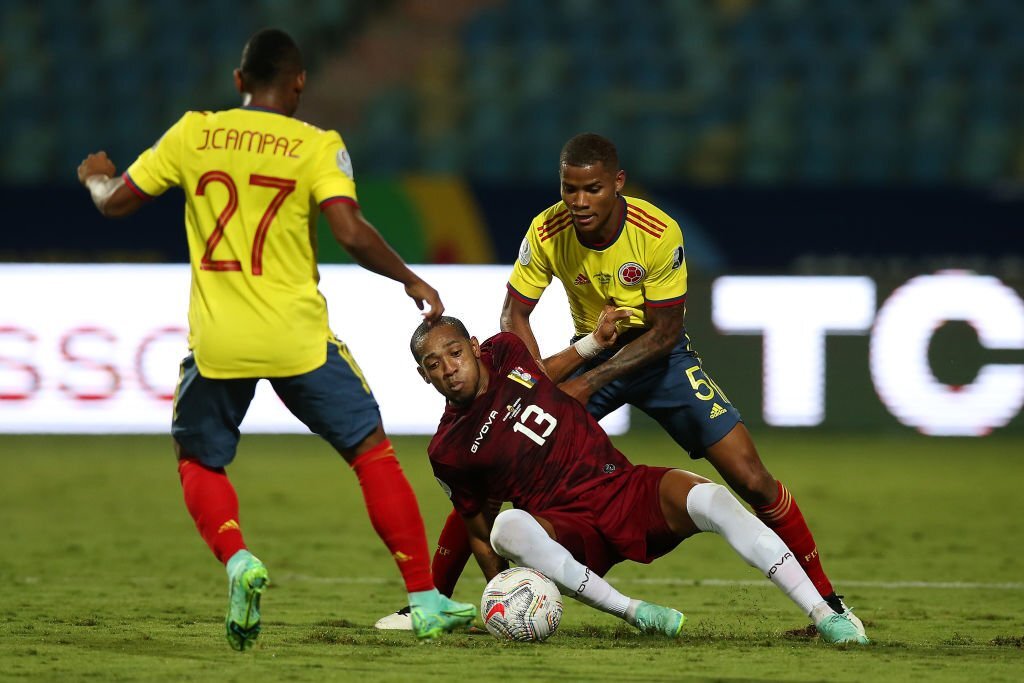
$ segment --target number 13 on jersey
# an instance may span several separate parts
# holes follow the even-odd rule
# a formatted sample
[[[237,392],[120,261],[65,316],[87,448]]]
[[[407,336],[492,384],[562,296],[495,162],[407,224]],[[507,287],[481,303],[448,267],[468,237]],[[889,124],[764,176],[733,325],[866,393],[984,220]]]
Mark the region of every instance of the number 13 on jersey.
[[[557,425],[557,419],[533,404],[525,408],[519,417],[519,421],[513,425],[513,430],[524,435],[538,445],[543,446]],[[539,433],[527,425],[527,420],[538,429],[542,429],[543,433]]]

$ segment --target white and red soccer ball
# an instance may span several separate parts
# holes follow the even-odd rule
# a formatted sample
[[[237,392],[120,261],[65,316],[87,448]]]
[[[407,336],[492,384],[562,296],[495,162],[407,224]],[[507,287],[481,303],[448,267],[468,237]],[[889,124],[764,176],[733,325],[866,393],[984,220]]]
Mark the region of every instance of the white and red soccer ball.
[[[556,585],[539,571],[525,567],[514,567],[499,573],[485,587],[481,601],[481,615],[488,631],[500,640],[530,641],[538,642],[544,641],[554,633],[558,627],[563,611],[562,598]]]

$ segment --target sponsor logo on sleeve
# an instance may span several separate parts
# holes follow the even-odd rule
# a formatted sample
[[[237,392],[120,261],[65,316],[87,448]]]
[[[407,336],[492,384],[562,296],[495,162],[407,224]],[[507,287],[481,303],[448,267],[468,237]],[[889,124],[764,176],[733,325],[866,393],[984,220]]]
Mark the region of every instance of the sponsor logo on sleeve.
[[[336,156],[336,163],[340,171],[349,178],[354,180],[354,172],[351,158],[346,148],[340,148]]]
[[[532,259],[532,253],[528,238],[524,238],[521,244],[518,257],[519,263],[524,267],[529,265]]]
[[[673,253],[673,257],[672,270],[677,270],[681,266],[684,261],[685,257],[684,247],[681,245],[675,249]]]

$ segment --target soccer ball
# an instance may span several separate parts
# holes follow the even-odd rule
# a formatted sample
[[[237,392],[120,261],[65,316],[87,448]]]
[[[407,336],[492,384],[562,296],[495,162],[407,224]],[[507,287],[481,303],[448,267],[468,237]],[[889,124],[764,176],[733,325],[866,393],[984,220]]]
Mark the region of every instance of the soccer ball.
[[[514,567],[499,573],[485,587],[481,601],[481,612],[486,628],[492,635],[501,640],[530,641],[543,642],[557,630],[563,611],[562,598],[556,585],[539,571],[524,567]]]

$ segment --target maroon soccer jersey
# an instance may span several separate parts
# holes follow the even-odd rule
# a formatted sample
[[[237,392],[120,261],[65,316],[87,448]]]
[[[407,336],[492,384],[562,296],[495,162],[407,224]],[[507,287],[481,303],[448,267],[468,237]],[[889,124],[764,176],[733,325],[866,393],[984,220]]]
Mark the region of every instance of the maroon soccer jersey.
[[[481,344],[482,363],[489,373],[488,390],[467,406],[448,405],[428,451],[435,475],[461,515],[474,515],[488,499],[512,502],[518,508],[533,512],[568,503],[590,489],[633,467],[612,444],[609,438],[581,404],[561,391],[543,374],[520,339],[512,333],[499,333]]]

